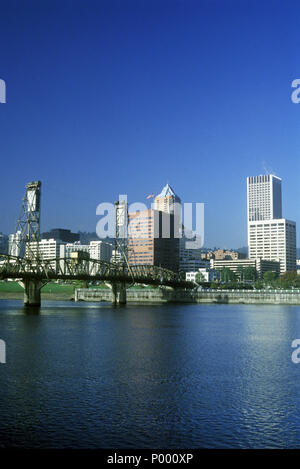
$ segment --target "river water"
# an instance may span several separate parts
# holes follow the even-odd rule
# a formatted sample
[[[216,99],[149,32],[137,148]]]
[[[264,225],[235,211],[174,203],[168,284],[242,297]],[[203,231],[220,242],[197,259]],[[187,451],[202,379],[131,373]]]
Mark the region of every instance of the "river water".
[[[131,305],[115,308],[108,304],[57,302],[44,302],[38,314],[35,309],[25,312],[21,301],[0,300],[0,338],[6,342],[6,364],[0,364],[0,447],[109,448],[300,448],[300,366],[291,361],[293,339],[300,338],[300,306],[263,305],[177,305],[147,306]]]

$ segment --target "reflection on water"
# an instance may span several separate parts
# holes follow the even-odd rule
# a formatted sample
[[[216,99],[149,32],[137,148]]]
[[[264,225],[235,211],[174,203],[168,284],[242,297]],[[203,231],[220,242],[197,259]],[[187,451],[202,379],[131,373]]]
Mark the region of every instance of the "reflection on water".
[[[25,315],[36,315],[40,314],[41,310],[41,308],[40,306],[30,305],[24,305],[23,311]]]
[[[178,305],[113,307],[109,304],[54,302],[45,302],[41,308],[23,308],[21,302],[1,300],[0,305],[0,337],[7,343],[7,363],[0,366],[0,446],[33,447],[164,448],[293,448],[300,447],[299,397],[300,367],[291,362],[291,341],[300,337],[300,308],[295,306],[215,305]]]

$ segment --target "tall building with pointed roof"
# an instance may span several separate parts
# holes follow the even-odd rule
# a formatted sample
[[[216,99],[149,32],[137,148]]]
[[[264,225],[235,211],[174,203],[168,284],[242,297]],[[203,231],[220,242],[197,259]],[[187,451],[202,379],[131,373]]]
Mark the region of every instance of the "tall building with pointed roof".
[[[181,204],[181,200],[178,195],[176,195],[174,191],[168,183],[163,187],[163,188],[160,194],[159,194],[155,197],[154,204],[154,210],[162,211],[163,212],[176,215],[178,212]],[[177,206],[175,205],[178,204]]]
[[[128,242],[129,265],[150,265],[159,266],[177,272],[179,268],[179,239],[181,224],[181,200],[175,193],[169,184],[166,184],[160,193],[155,198],[151,208],[147,210],[129,213]]]

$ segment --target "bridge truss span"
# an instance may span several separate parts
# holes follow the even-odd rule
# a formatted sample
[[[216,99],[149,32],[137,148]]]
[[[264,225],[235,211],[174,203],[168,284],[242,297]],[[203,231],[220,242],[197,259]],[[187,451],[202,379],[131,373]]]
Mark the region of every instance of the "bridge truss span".
[[[193,288],[194,284],[182,280],[179,275],[169,270],[155,266],[149,265],[138,265],[129,267],[122,265],[93,259],[83,260],[75,260],[71,258],[37,259],[19,257],[0,254],[0,279],[22,279],[29,278],[38,280],[42,282],[59,279],[64,280],[78,280],[93,281],[116,282],[127,284],[136,284],[162,285],[172,287]]]

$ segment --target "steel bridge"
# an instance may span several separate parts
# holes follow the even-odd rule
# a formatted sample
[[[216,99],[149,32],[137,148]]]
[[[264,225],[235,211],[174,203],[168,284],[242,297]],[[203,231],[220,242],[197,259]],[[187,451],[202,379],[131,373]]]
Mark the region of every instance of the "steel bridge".
[[[41,299],[41,289],[44,285],[53,280],[63,280],[67,281],[80,280],[89,282],[94,281],[101,281],[109,284],[112,289],[114,303],[126,303],[126,286],[137,284],[164,286],[175,288],[194,288],[194,284],[181,279],[180,275],[167,269],[151,265],[129,265],[125,251],[123,260],[118,262],[107,262],[90,258],[76,257],[45,259],[39,251],[40,190],[40,189],[41,181],[27,184],[21,214],[17,224],[16,233],[22,233],[16,244],[17,255],[0,254],[0,280],[15,279],[24,287],[24,305],[40,305]],[[127,209],[117,203],[116,208],[117,227],[116,232],[116,239],[120,231],[119,226],[123,227],[127,216]],[[124,238],[116,246],[123,250]],[[122,212],[123,220],[119,217]]]
[[[11,256],[4,254],[0,254],[0,280],[9,279],[17,279],[24,288],[24,303],[30,305],[40,305],[40,290],[47,283],[52,280],[61,280],[70,281],[74,280],[93,281],[101,281],[110,284],[112,288],[114,301],[116,303],[126,303],[126,285],[139,284],[143,284],[159,286],[167,286],[175,288],[194,288],[194,284],[181,279],[179,275],[169,270],[155,266],[147,265],[138,265],[129,267],[117,264],[92,259],[86,260],[75,260],[71,258],[39,259],[34,259]]]

